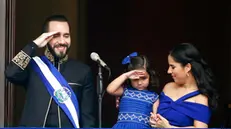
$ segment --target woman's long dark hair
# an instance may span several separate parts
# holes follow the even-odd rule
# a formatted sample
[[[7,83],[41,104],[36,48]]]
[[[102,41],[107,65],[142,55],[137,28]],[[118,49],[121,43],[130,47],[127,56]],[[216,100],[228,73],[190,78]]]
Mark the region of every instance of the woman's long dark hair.
[[[198,88],[201,93],[202,94],[208,97],[209,106],[213,109],[215,109],[217,106],[217,102],[218,96],[215,89],[214,90],[215,83],[214,79],[215,79],[213,74],[211,70],[208,66],[208,65],[201,56],[199,52],[192,44],[188,43],[183,43],[178,45],[170,51],[170,55],[176,62],[181,63],[182,66],[184,66],[190,63],[192,67],[191,72],[192,70],[192,75],[193,75],[196,81]]]
[[[140,55],[138,56],[130,57],[130,62],[131,63],[127,64],[126,68],[127,67],[125,71],[128,72],[126,71],[130,71],[132,70],[144,68],[148,73],[150,77],[149,82],[149,86],[146,88],[151,91],[155,91],[155,92],[157,91],[157,87],[159,87],[159,81],[158,77],[156,73],[153,69],[151,69],[149,62],[149,61],[146,56]],[[130,81],[128,81],[127,84],[130,85],[131,85]]]

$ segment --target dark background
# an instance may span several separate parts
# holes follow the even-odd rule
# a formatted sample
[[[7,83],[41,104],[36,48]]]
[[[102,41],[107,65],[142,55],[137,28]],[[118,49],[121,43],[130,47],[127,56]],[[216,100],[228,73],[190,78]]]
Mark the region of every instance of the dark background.
[[[160,77],[161,85],[160,89],[162,89],[165,83],[172,80],[167,73],[168,65],[167,60],[168,52],[172,49],[174,45],[185,42],[193,43],[199,50],[212,69],[217,78],[218,84],[217,89],[220,95],[219,108],[214,112],[210,123],[210,127],[217,127],[226,126],[228,120],[227,116],[229,112],[225,112],[228,101],[230,101],[230,28],[230,3],[214,1],[214,2],[205,0],[201,1],[185,0],[177,0],[159,1],[155,0],[109,1],[102,1],[88,0],[88,55],[93,51],[97,52],[100,56],[108,65],[112,70],[112,76],[109,82],[107,79],[107,71],[103,71],[105,72],[104,82],[105,80],[104,88],[113,79],[121,74],[123,70],[121,62],[123,58],[132,52],[136,51],[140,54],[144,54],[151,60],[153,68],[159,73]],[[106,127],[110,127],[116,122],[117,112],[115,108],[115,98],[106,93],[103,100],[103,125]],[[97,75],[97,66],[89,58],[89,62]]]
[[[147,56],[150,60],[153,68],[157,71],[160,76],[161,87],[159,89],[160,91],[167,82],[172,81],[171,77],[167,73],[168,65],[167,60],[168,52],[177,44],[185,42],[189,42],[195,45],[199,50],[212,69],[217,78],[218,86],[216,87],[220,96],[219,103],[219,108],[214,112],[209,127],[231,127],[229,123],[230,110],[227,105],[231,102],[230,73],[231,73],[230,64],[231,47],[230,42],[231,22],[230,17],[231,2],[223,1],[195,0],[101,0],[40,0],[36,1],[26,0],[16,1],[16,25],[15,54],[19,52],[28,42],[38,37],[41,33],[41,26],[44,20],[48,15],[60,13],[65,15],[69,18],[72,28],[72,47],[70,53],[70,57],[76,58],[90,65],[96,78],[98,70],[97,64],[90,59],[90,53],[94,51],[98,53],[103,60],[108,64],[112,71],[112,76],[108,79],[108,72],[103,69],[104,85],[105,89],[110,81],[121,74],[123,70],[121,63],[122,59],[129,54],[134,51]],[[9,99],[6,103],[13,105],[10,115],[5,116],[11,118],[6,123],[7,126],[17,126],[19,121],[24,103],[25,96],[25,92],[22,87],[13,87],[13,99]],[[112,127],[116,122],[118,110],[115,107],[115,97],[105,93],[103,99],[103,127]]]

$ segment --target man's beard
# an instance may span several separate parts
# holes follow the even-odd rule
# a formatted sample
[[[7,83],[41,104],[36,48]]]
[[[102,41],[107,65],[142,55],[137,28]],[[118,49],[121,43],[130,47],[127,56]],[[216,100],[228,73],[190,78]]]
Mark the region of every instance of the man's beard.
[[[50,45],[51,44],[47,44],[48,48],[48,49],[54,57],[61,59],[65,57],[69,51],[70,49],[70,47],[66,44],[60,44],[54,45],[53,49]],[[56,52],[55,51],[56,46],[57,47],[61,47],[59,46],[66,47],[66,51],[62,51],[58,53]]]

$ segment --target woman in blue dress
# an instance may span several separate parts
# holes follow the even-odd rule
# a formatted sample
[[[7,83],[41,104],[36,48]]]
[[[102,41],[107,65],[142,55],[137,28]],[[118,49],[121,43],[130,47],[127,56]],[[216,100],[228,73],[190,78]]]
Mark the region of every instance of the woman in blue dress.
[[[198,128],[207,128],[210,118],[211,114],[211,110],[216,108],[217,104],[217,95],[215,89],[213,88],[214,84],[214,79],[213,75],[206,62],[202,58],[198,51],[192,44],[186,43],[182,43],[171,50],[168,59],[169,66],[168,70],[168,74],[172,74],[171,75],[174,81],[169,83],[164,86],[163,91],[160,95],[160,103],[158,109],[158,114],[152,113],[150,123],[152,127],[167,128],[183,127]]]
[[[118,118],[117,122],[113,127],[113,128],[124,129],[138,129],[149,128],[151,127],[149,123],[150,116],[150,112],[155,112],[156,114],[159,101],[158,100],[158,94],[154,92],[154,88],[159,85],[158,84],[158,80],[155,74],[155,73],[150,67],[148,60],[145,56],[137,56],[137,53],[132,53],[123,60],[122,64],[126,65],[126,72],[122,74],[110,83],[107,88],[107,92],[112,95],[117,96],[121,96]]]

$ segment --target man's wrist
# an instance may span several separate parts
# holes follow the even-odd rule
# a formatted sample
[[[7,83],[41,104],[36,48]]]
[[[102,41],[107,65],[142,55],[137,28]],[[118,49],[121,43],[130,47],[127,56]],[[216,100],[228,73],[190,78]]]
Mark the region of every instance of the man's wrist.
[[[31,46],[33,49],[37,49],[39,46],[33,41],[31,44]]]

